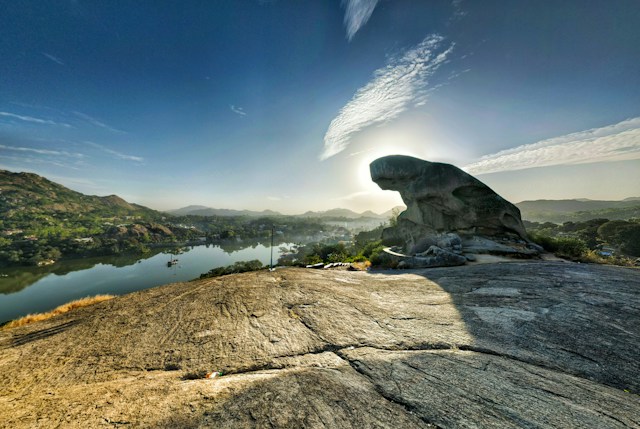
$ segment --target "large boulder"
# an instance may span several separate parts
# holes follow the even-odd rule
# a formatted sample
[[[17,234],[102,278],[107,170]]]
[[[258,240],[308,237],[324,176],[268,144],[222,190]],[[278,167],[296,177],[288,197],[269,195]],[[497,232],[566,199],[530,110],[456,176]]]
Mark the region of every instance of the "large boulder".
[[[422,252],[440,240],[442,236],[451,233],[459,235],[463,245],[471,239],[477,237],[487,238],[494,242],[528,243],[526,231],[522,222],[519,209],[496,193],[484,183],[453,165],[427,161],[408,156],[395,155],[376,159],[370,166],[372,180],[384,190],[394,190],[400,192],[407,209],[399,215],[397,225],[384,231],[383,237],[388,243],[404,246],[406,251],[412,254]]]

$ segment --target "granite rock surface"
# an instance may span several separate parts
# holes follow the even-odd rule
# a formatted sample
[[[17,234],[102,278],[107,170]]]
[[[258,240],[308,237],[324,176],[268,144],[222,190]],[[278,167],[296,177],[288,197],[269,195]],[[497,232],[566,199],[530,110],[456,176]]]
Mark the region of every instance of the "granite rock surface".
[[[555,262],[529,261],[405,271],[364,272],[293,269],[254,272],[164,286],[137,292],[24,327],[0,331],[0,426],[9,428],[84,427],[349,428],[497,428],[542,427],[621,428],[640,427],[640,360],[637,352],[640,336],[640,276],[637,269]],[[222,372],[221,376],[206,378],[210,372]]]

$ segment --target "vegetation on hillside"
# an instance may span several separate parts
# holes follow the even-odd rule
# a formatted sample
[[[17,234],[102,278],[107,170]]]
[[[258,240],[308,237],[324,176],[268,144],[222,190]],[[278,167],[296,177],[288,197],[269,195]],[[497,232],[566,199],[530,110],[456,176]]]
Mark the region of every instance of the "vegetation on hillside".
[[[224,275],[241,273],[260,270],[266,268],[261,261],[257,260],[253,260],[249,261],[238,261],[231,265],[212,269],[206,273],[200,275],[200,279],[223,276]]]
[[[327,242],[317,242],[296,246],[290,249],[281,249],[282,255],[278,260],[278,265],[289,266],[303,266],[321,263],[348,262],[363,262],[368,261],[373,262],[379,258],[383,248],[381,236],[384,225],[382,225],[371,231],[365,231],[360,233],[355,236],[353,241]]]
[[[173,241],[187,237],[191,232],[185,229],[169,230],[160,223],[164,217],[161,213],[135,204],[131,204],[114,195],[103,197],[85,195],[74,191],[34,174],[0,171],[0,265],[24,264],[35,265],[47,265],[64,256],[77,255],[108,255],[131,251],[145,252],[148,244]]]
[[[622,201],[578,200],[548,200],[526,201],[521,202],[515,205],[521,210],[522,218],[533,222],[551,222],[561,224],[567,222],[583,222],[596,219],[623,220],[635,218],[640,218],[640,198],[629,198]]]
[[[352,233],[343,226],[334,226],[324,223],[321,219],[295,217],[282,215],[278,216],[251,217],[243,216],[200,216],[188,215],[169,218],[169,226],[193,228],[201,232],[201,237],[205,237],[207,241],[230,240],[235,241],[249,239],[254,239],[263,244],[270,242],[272,232],[280,242],[288,240],[292,242],[299,241],[307,241],[323,237],[330,236],[336,239],[350,239]]]
[[[0,265],[49,265],[61,258],[145,253],[158,246],[203,243],[215,243],[231,250],[253,244],[270,245],[273,235],[275,243],[304,243],[287,250],[278,261],[278,265],[307,265],[319,263],[369,261],[375,265],[385,264],[381,241],[383,225],[369,231],[361,231],[354,237],[354,228],[365,228],[355,220],[345,219],[338,221],[302,216],[172,216],[130,203],[114,195],[103,197],[83,195],[34,174],[0,171]],[[557,255],[578,260],[614,261],[640,256],[640,220],[622,220],[602,217],[579,222],[567,221],[561,224],[524,221],[532,239]],[[555,206],[549,202],[532,202],[531,209],[542,203],[544,207],[559,216],[586,216],[585,212],[569,212],[584,206],[600,209],[606,202],[586,202],[570,200]],[[597,212],[635,213],[637,201],[629,200]],[[389,220],[390,225],[396,224],[399,210],[394,209]],[[220,275],[225,270],[219,270],[206,275]],[[239,265],[228,270],[244,269]]]
[[[524,222],[531,239],[542,246],[547,250],[559,256],[581,261],[589,262],[612,263],[625,265],[630,263],[629,258],[634,258],[640,256],[640,219],[622,220],[594,219],[582,222],[566,222],[560,225],[548,222],[544,223]]]
[[[325,239],[346,240],[351,239],[351,232],[341,224],[333,225],[314,218],[296,218],[285,216],[253,217],[239,216],[171,216],[135,204],[131,204],[114,195],[106,197],[88,196],[71,190],[37,175],[28,173],[13,173],[0,170],[0,266],[19,265],[49,265],[62,258],[149,253],[151,248],[159,246],[204,243],[219,243],[228,247],[270,243],[272,232],[277,243],[321,240]]]

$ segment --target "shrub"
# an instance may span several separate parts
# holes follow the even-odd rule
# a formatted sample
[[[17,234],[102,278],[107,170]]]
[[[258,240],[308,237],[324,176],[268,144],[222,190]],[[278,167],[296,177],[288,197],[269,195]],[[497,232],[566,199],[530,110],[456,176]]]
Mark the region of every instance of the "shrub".
[[[556,252],[558,255],[565,256],[572,258],[578,258],[582,257],[587,254],[588,249],[587,245],[582,240],[575,238],[556,238],[556,244],[557,248]]]
[[[324,263],[322,259],[319,255],[315,254],[309,254],[311,255],[306,255],[303,259],[304,264],[308,265],[312,265],[320,263]]]
[[[346,262],[364,262],[368,261],[367,257],[361,254],[359,254],[351,258]]]
[[[398,261],[390,255],[383,251],[381,246],[379,251],[374,252],[369,259],[372,265],[377,268],[391,268],[393,269],[397,268]]]
[[[598,228],[597,232],[602,239],[618,247],[624,253],[631,256],[640,256],[640,223],[625,221],[615,220],[603,224]]]
[[[220,276],[259,270],[264,268],[264,265],[258,260],[252,260],[250,261],[240,261],[228,266],[215,268],[210,270],[206,273],[200,275],[200,279]]]
[[[577,238],[565,237],[556,238],[534,233],[529,236],[534,242],[542,246],[546,250],[562,257],[566,257],[574,259],[579,259],[585,257],[589,249],[588,248],[584,241]]]
[[[365,257],[366,258],[371,258],[373,254],[376,254],[381,252],[383,248],[382,240],[375,240],[377,241],[372,241],[365,244],[359,254]]]

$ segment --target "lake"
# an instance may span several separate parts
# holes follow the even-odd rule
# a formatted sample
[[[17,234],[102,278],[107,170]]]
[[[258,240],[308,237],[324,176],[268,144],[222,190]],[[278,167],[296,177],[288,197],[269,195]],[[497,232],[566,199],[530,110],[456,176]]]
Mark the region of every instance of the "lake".
[[[270,248],[258,243],[252,247],[224,249],[216,245],[205,245],[185,248],[183,253],[172,257],[178,258],[178,263],[170,268],[166,265],[172,256],[167,249],[157,250],[150,256],[126,256],[95,258],[61,261],[49,267],[16,267],[0,269],[0,323],[28,314],[48,311],[60,305],[78,298],[100,294],[120,295],[164,284],[191,280],[213,268],[230,265],[236,262],[258,259],[265,264],[270,264]],[[283,243],[273,248],[274,264],[281,253],[280,246],[290,248],[294,243]]]

